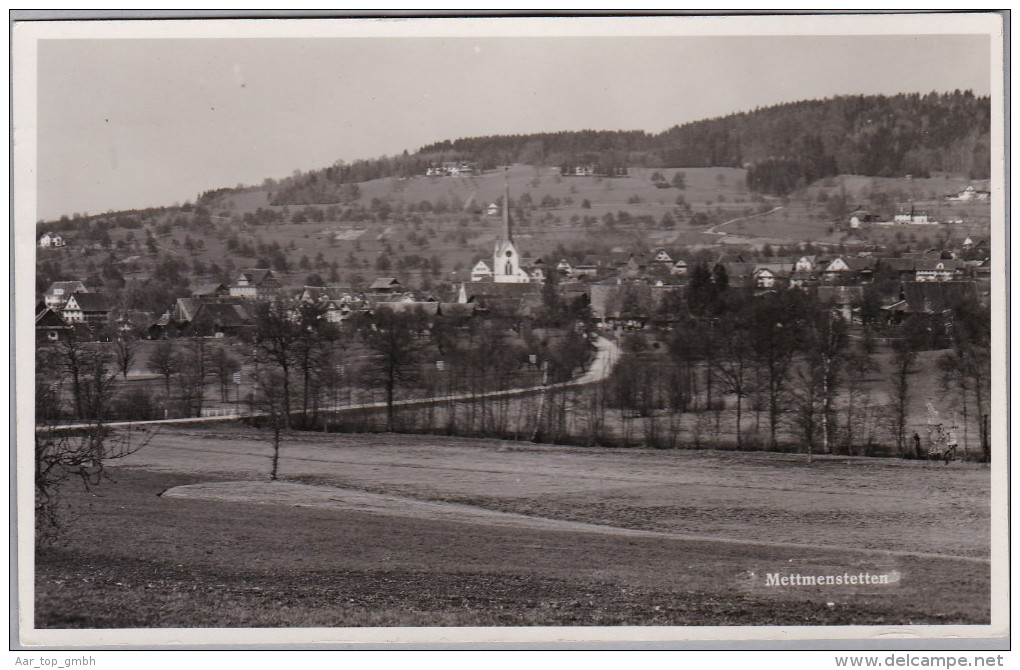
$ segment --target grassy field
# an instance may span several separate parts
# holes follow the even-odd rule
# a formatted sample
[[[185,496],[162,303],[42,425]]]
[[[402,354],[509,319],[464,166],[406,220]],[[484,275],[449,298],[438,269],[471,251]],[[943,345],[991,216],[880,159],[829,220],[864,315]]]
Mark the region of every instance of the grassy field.
[[[801,457],[773,454],[587,449],[427,436],[294,434],[284,441],[280,484],[265,483],[271,450],[264,436],[246,427],[163,430],[146,448],[114,467],[114,481],[73,502],[90,510],[57,544],[39,546],[36,559],[36,614],[38,627],[425,626],[550,625],[797,625],[981,623],[989,619],[989,472],[973,463],[936,467],[925,463],[853,458],[823,458],[809,464]],[[893,587],[764,588],[763,573],[793,570],[831,574],[896,571],[901,577]],[[233,481],[211,488],[170,488]]]

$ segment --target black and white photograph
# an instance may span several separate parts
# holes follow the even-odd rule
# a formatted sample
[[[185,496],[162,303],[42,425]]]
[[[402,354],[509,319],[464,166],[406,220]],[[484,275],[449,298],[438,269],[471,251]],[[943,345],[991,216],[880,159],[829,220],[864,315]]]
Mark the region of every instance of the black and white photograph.
[[[825,639],[868,647],[901,638],[920,648],[1008,647],[1007,224],[1004,15],[980,13],[662,16],[68,20],[12,22],[12,241],[17,423],[12,453],[18,644],[53,648],[194,645],[673,643],[726,640],[794,647]]]

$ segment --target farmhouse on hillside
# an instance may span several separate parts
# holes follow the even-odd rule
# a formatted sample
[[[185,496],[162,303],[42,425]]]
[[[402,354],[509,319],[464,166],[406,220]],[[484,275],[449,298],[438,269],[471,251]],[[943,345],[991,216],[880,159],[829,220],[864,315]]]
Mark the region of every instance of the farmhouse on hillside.
[[[64,306],[71,295],[77,293],[85,293],[90,292],[83,282],[75,280],[73,281],[63,281],[53,282],[44,294],[44,302],[47,307],[59,310]]]
[[[95,324],[104,324],[108,322],[110,311],[110,305],[105,295],[98,293],[74,293],[68,299],[62,310],[62,317],[70,324],[84,323]]]
[[[54,248],[67,246],[65,242],[60,234],[55,234],[51,232],[47,232],[41,236],[38,243],[40,248],[47,248],[54,247]]]
[[[230,296],[257,299],[271,299],[277,297],[283,285],[276,277],[272,270],[255,268],[244,270],[240,273],[234,285],[230,286]]]

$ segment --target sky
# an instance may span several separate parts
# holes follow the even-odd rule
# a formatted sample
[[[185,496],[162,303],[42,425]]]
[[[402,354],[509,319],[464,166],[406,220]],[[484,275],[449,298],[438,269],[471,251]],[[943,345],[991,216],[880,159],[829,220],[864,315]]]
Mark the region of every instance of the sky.
[[[206,189],[251,184],[333,164],[415,150],[434,141],[482,135],[590,129],[662,131],[674,125],[785,102],[842,95],[965,90],[988,96],[992,85],[988,36],[960,35],[568,37],[410,37],[142,39],[48,39],[37,42],[37,219],[50,220],[65,215],[184,203]]]

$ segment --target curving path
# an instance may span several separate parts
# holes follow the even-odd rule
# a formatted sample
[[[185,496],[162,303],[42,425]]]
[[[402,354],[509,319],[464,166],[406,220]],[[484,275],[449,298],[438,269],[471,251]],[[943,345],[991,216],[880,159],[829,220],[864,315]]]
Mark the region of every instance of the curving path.
[[[990,564],[989,558],[930,552],[872,548],[834,544],[823,544],[740,538],[670,531],[648,530],[527,515],[488,509],[474,505],[424,500],[405,496],[369,492],[355,489],[281,481],[228,481],[203,483],[174,487],[162,493],[163,497],[281,505],[355,511],[388,516],[399,516],[451,522],[481,524],[511,529],[516,528],[657,538],[686,541],[763,546],[805,550],[902,557],[946,559],[981,564]]]
[[[724,236],[731,234],[726,232],[717,230],[718,228],[741,221],[768,215],[780,210],[784,208],[782,206],[778,206],[770,210],[747,216],[738,217],[715,225],[709,228],[705,232],[708,234]]]

